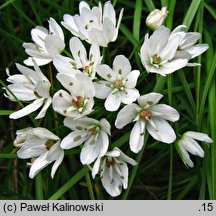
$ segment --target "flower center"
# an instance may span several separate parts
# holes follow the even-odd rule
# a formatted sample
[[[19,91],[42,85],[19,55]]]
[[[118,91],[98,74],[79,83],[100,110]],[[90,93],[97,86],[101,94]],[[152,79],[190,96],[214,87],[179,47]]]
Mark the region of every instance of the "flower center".
[[[92,127],[94,128],[90,128],[89,131],[91,134],[92,135],[93,135],[97,134],[98,130],[97,132],[97,127]]]
[[[83,72],[87,73],[88,75],[89,71],[89,66],[83,66],[80,70]]]
[[[160,64],[161,63],[161,59],[160,56],[159,56],[156,54],[152,56],[153,64]]]
[[[50,150],[50,148],[54,145],[54,141],[52,140],[48,140],[45,144],[45,148],[48,150]]]
[[[72,105],[77,108],[79,108],[83,107],[84,103],[84,99],[80,96],[76,96],[72,101]]]
[[[106,162],[107,167],[114,166],[115,164],[115,160],[113,159],[108,159]]]
[[[115,80],[113,86],[114,84],[114,88],[119,89],[121,89],[123,86],[123,84],[121,80]]]
[[[144,109],[140,114],[140,118],[144,121],[149,120],[151,117],[151,111],[148,109]]]

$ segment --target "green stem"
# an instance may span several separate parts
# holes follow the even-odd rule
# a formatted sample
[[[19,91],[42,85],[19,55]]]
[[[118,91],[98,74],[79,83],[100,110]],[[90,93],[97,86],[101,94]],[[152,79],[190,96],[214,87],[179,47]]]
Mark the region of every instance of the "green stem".
[[[170,160],[169,175],[169,179],[168,188],[167,199],[170,200],[172,199],[172,189],[173,173],[173,145],[171,145],[170,148]],[[173,106],[172,105],[172,74],[170,74],[170,76],[169,74],[167,78],[168,92],[168,97],[169,105]]]
[[[0,158],[6,159],[4,158],[11,159],[16,159],[17,157],[17,155],[12,153],[2,153],[4,154],[0,154]]]
[[[89,173],[90,172],[86,173],[86,180],[88,187],[89,195],[91,200],[95,200],[94,192],[93,189],[90,177]]]
[[[36,188],[36,196],[37,200],[43,200],[44,199],[43,192],[42,183],[43,185],[42,178],[42,174],[40,173],[38,173],[35,178]]]
[[[67,182],[58,190],[48,199],[51,200],[56,200],[58,199],[63,195],[75,184],[82,178],[84,177],[89,170],[90,169],[86,166],[85,166],[78,172]]]

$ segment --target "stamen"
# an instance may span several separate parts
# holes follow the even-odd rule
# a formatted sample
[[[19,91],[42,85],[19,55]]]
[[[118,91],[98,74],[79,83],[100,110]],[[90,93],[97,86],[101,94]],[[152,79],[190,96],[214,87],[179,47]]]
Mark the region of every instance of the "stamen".
[[[152,115],[150,110],[148,109],[144,109],[140,114],[140,119],[144,120],[142,121],[147,121],[145,120],[149,121],[151,117],[151,115]]]
[[[153,62],[153,64],[160,64],[161,63],[161,59],[160,56],[159,56],[156,54],[152,56]]]
[[[83,107],[84,103],[84,99],[80,96],[78,96],[74,97],[74,99],[72,101],[72,105],[77,108],[79,108]]]
[[[48,140],[45,144],[45,148],[48,150],[50,150],[50,148],[54,145],[54,141],[52,140]]]

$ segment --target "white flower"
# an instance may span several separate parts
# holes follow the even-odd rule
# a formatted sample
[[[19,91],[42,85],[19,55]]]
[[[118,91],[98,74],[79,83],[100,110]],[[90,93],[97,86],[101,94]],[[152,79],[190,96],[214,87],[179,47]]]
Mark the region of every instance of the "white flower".
[[[186,33],[182,32],[178,32],[174,34],[173,33],[171,38],[170,35],[170,30],[164,26],[160,26],[150,37],[150,39],[148,34],[146,34],[145,39],[140,51],[140,55],[141,61],[147,72],[156,73],[160,74],[164,76],[167,74],[173,73],[173,72],[186,66],[190,58],[190,55],[176,56],[176,52]]]
[[[36,117],[36,119],[43,118],[46,112],[52,101],[52,99],[49,94],[50,87],[51,85],[49,81],[43,74],[39,67],[38,67],[35,62],[34,66],[34,70],[28,68],[19,64],[15,64],[18,69],[22,74],[11,75],[10,76],[8,72],[8,77],[7,81],[13,84],[8,85],[8,89],[15,95],[17,99],[21,101],[28,102],[33,101],[33,102],[20,110],[17,111],[13,113],[9,116],[11,119],[17,119],[27,115],[35,111],[41,107],[42,107],[41,111],[39,113]],[[15,101],[17,101],[16,100],[12,94],[6,89],[6,94],[4,95],[10,99],[10,100]]]
[[[20,130],[16,131],[17,136],[13,144],[17,147],[21,147],[17,152],[17,156],[20,158],[24,159],[31,158],[33,159],[33,163],[31,165],[29,176],[30,178],[34,178],[35,175],[41,170],[48,165],[54,161],[55,161],[54,165],[53,165],[51,173],[51,177],[53,178],[56,171],[62,161],[64,156],[64,152],[60,147],[60,138],[48,130],[44,128],[39,127],[37,128],[27,128]]]
[[[134,166],[136,165],[136,161],[130,158],[126,155],[119,149],[118,148],[114,148],[114,150],[106,153],[104,157],[100,158],[100,156],[95,162],[92,171],[92,177],[95,178],[95,175],[99,173],[101,178],[102,184],[105,189],[110,195],[114,197],[120,195],[122,188],[126,189],[128,185],[128,168],[126,162]]]
[[[23,47],[25,48],[25,51],[30,57],[24,61],[25,64],[30,66],[34,65],[32,59],[34,59],[39,66],[47,64],[52,61],[53,57],[57,54],[61,53],[64,49],[65,45],[64,40],[64,36],[63,32],[61,28],[53,18],[50,18],[49,23],[49,30],[41,26],[38,26],[31,31],[31,36],[34,43],[23,43]]]
[[[57,112],[64,116],[70,117],[76,119],[76,118],[80,118],[92,112],[94,110],[92,110],[94,103],[95,89],[92,81],[86,74],[80,73],[75,73],[74,75],[70,75],[63,73],[59,73],[58,75],[57,73],[57,78],[61,83],[69,92],[68,94],[68,92],[64,90],[60,90],[54,94],[53,99],[53,109]]]
[[[51,170],[51,177],[53,178],[55,174],[56,171],[62,162],[64,157],[64,153],[63,149],[60,148],[60,141],[53,145],[52,145],[50,149],[46,152],[42,154],[35,160],[33,162],[30,169],[29,176],[30,178],[34,178],[36,174],[51,163],[54,162],[54,163]]]
[[[120,13],[117,25],[116,22],[116,14],[114,9],[110,1],[107,1],[104,5],[103,12],[102,7],[100,1],[98,7],[93,7],[91,10],[87,2],[81,1],[79,5],[79,11],[80,15],[70,16],[72,15],[65,14],[63,18],[64,22],[61,24],[67,29],[74,35],[81,39],[86,41],[91,44],[95,42],[100,46],[107,47],[108,43],[115,41],[118,35],[118,31],[122,17],[123,13],[123,8]]]
[[[184,34],[184,36],[180,42],[176,53],[175,56],[183,56],[187,57],[189,54],[189,59],[192,59],[200,55],[208,49],[208,44],[197,44],[195,45],[201,36],[202,35],[198,32],[185,32],[184,31],[187,27],[183,25],[180,25],[173,30],[170,36],[172,37],[180,32],[183,32]],[[191,66],[196,66],[200,64],[195,63],[189,63],[186,65]]]
[[[214,142],[212,140],[207,134],[198,132],[188,131],[183,134],[181,139],[177,142],[177,147],[179,151],[179,153],[185,165],[186,165],[192,168],[194,165],[190,157],[188,152],[189,152],[194,155],[196,155],[203,158],[204,156],[204,152],[202,148],[200,146],[195,140],[204,141],[202,142],[210,143]]]
[[[138,105],[133,103],[125,106],[118,114],[115,123],[116,127],[120,129],[131,122],[135,122],[135,123],[130,135],[129,145],[131,150],[136,153],[140,151],[143,146],[144,142],[144,138],[145,130],[147,130],[153,138],[159,141],[166,143],[172,143],[176,139],[176,135],[172,127],[168,124],[167,120],[174,122],[179,119],[179,113],[173,108],[167,105],[163,104],[157,104],[159,100],[164,96],[158,93],[149,93],[138,98]]]
[[[135,101],[139,96],[139,91],[135,88],[137,81],[137,79],[140,73],[138,70],[135,70],[131,71],[131,66],[129,61],[126,57],[122,55],[119,55],[115,57],[113,64],[113,70],[107,65],[99,65],[96,70],[99,75],[106,80],[102,80],[96,83],[94,83],[95,85],[96,93],[96,97],[102,99],[106,99],[105,104],[105,106],[106,110],[111,111],[116,111],[119,107],[121,103],[121,102],[125,104],[129,104]]]
[[[106,119],[102,119],[99,121],[96,120],[91,118],[82,118],[77,120],[73,120],[70,118],[65,118],[64,123],[65,126],[69,127],[73,131],[64,138],[61,143],[61,147],[64,149],[68,149],[76,147],[84,143],[84,144],[81,151],[80,158],[82,164],[89,164],[93,162],[97,157],[101,157],[104,156],[108,149],[109,141],[107,133],[108,134],[110,135],[110,129],[111,127],[109,123]]]
[[[155,9],[147,16],[146,20],[146,24],[150,29],[154,30],[160,27],[164,22],[164,21],[166,18],[168,14],[168,12],[167,7],[162,7],[162,9],[161,10],[157,9]]]
[[[53,59],[53,63],[56,68],[60,73],[73,74],[77,72],[82,72],[87,74],[91,79],[95,79],[95,73],[96,73],[95,69],[101,62],[102,57],[100,55],[100,51],[99,46],[95,43],[91,45],[89,52],[89,56],[87,59],[87,55],[86,50],[81,41],[76,37],[72,37],[69,43],[71,52],[73,57],[73,59],[59,55],[58,55]]]

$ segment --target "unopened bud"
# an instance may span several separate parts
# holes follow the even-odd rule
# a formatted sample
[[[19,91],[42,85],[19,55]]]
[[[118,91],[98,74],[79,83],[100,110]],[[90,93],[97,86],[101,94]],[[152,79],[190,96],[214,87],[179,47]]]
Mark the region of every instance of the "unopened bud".
[[[162,9],[161,10],[157,9],[153,10],[148,16],[146,19],[146,23],[147,27],[148,27],[153,30],[155,30],[161,26],[164,22],[164,21],[166,18],[168,14],[168,12],[167,7],[162,7]]]

